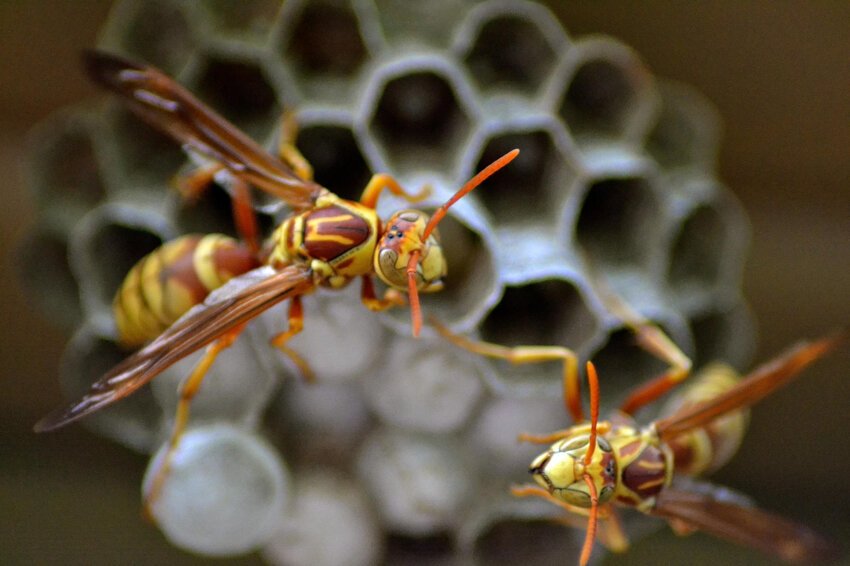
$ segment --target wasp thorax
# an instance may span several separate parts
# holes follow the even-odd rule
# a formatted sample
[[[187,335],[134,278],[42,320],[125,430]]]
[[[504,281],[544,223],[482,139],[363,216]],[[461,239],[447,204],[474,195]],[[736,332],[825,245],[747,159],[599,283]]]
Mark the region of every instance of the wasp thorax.
[[[591,498],[588,487],[583,478],[586,473],[591,477],[595,485],[600,504],[606,501],[613,495],[616,481],[616,464],[610,444],[603,437],[597,437],[597,446],[589,464],[585,464],[584,459],[589,447],[589,434],[581,434],[556,442],[544,453],[538,456],[532,463],[529,470],[537,484],[545,488],[554,496],[572,505],[587,508],[591,507]]]
[[[385,230],[377,245],[374,257],[374,268],[377,274],[387,285],[399,289],[406,290],[408,286],[407,268],[412,252],[419,250],[420,256],[415,275],[417,289],[422,292],[433,292],[443,289],[442,277],[446,276],[447,268],[436,231],[432,232],[427,241],[423,242],[423,237],[429,218],[425,213],[414,210],[405,210],[395,214],[387,221]]]

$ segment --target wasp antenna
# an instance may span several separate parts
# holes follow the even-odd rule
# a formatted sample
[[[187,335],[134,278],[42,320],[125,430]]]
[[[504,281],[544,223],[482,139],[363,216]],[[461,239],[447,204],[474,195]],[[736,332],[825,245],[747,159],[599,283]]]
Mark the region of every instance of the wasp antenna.
[[[584,473],[582,477],[588,487],[591,499],[591,507],[588,519],[588,523],[584,542],[580,558],[580,566],[586,566],[589,561],[595,539],[598,519],[598,496],[594,482],[588,473]]]
[[[586,365],[590,396],[591,426],[591,432],[589,442],[589,448],[584,458],[584,464],[589,465],[596,447],[597,431],[597,427],[599,412],[599,393],[598,378],[595,367],[591,361],[588,361]]]
[[[409,259],[407,268],[408,284],[409,304],[411,312],[413,336],[418,337],[421,330],[422,321],[421,310],[415,276],[417,269],[420,254],[419,250],[414,250],[411,254]]]
[[[493,162],[468,181],[432,215],[423,233],[422,242],[426,242],[437,225],[445,216],[449,208],[489,177],[509,163],[519,154],[519,149],[514,149]],[[422,323],[421,310],[415,277],[421,252],[417,250],[411,253],[407,267],[409,303],[411,312],[413,331],[413,336],[418,338]]]
[[[427,239],[433,231],[438,223],[444,218],[448,209],[467,194],[500,169],[512,161],[519,153],[519,149],[514,149],[499,158],[482,170],[472,178],[435,212],[432,216],[424,231],[423,242]]]

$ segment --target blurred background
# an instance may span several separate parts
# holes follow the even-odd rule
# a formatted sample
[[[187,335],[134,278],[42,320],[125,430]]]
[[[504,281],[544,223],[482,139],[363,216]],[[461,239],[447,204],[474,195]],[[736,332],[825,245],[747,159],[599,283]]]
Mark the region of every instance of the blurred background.
[[[752,222],[752,243],[743,286],[759,327],[756,361],[766,359],[797,340],[850,324],[850,32],[850,3],[715,2],[711,4],[598,2],[549,3],[573,38],[598,32],[618,38],[641,54],[653,74],[692,85],[716,105],[724,123],[719,175],[741,201]],[[57,109],[99,95],[84,79],[78,62],[81,49],[95,45],[97,32],[109,12],[108,0],[0,2],[0,170],[4,180],[0,249],[5,276],[0,283],[0,312],[4,321],[0,350],[0,555],[3,564],[67,563],[194,563],[200,560],[168,547],[156,529],[141,519],[138,490],[147,459],[73,426],[58,434],[35,437],[30,428],[36,420],[63,402],[56,377],[66,335],[31,309],[15,275],[16,244],[34,224],[34,209],[21,172],[28,129]],[[714,479],[751,495],[764,506],[817,527],[843,541],[850,536],[850,445],[847,433],[850,428],[850,347],[809,369],[804,378],[758,405],[741,453]],[[679,539],[666,532],[640,542],[627,556],[610,559],[609,564],[640,564],[654,562],[718,563],[719,552],[729,553],[722,563],[771,563],[757,556],[701,536]],[[790,485],[784,480],[785,470],[808,475],[806,485]]]

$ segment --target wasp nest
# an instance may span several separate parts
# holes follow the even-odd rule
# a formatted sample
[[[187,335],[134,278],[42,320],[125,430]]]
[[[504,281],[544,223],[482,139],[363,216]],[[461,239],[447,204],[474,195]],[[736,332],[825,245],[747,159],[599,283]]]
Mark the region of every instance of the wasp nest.
[[[249,134],[273,147],[282,109],[295,111],[300,128],[298,146],[315,168],[316,180],[342,196],[356,199],[372,172],[390,172],[411,188],[432,184],[434,207],[476,171],[510,148],[521,148],[518,159],[453,208],[441,231],[450,269],[445,292],[425,297],[423,307],[455,330],[503,344],[563,344],[598,362],[604,406],[615,406],[629,387],[651,376],[661,364],[637,349],[623,323],[606,311],[582,258],[588,256],[611,287],[645,315],[660,323],[699,362],[718,357],[743,366],[749,353],[750,320],[738,286],[748,228],[738,205],[714,175],[718,127],[712,109],[689,88],[657,81],[631,49],[609,37],[571,38],[543,6],[521,1],[403,3],[390,0],[205,2],[131,1],[117,3],[99,46],[161,67]],[[548,522],[559,511],[543,502],[512,500],[507,485],[526,480],[526,466],[538,448],[516,444],[517,432],[547,432],[566,425],[557,366],[519,367],[477,358],[429,334],[412,340],[407,309],[378,316],[365,310],[353,290],[317,293],[305,299],[306,329],[291,343],[312,365],[320,381],[307,386],[267,340],[285,325],[283,306],[267,311],[216,363],[193,405],[192,420],[159,505],[159,524],[174,543],[200,554],[225,555],[260,549],[271,564],[441,563],[459,555],[483,563],[549,563],[577,553],[582,536]],[[38,265],[23,264],[29,287],[48,311],[79,327],[66,352],[62,379],[69,396],[76,397],[125,354],[115,345],[110,299],[132,264],[163,242],[184,232],[234,232],[227,191],[214,187],[199,204],[187,205],[168,185],[186,159],[179,148],[110,100],[100,107],[68,112],[42,127],[31,154],[32,183],[40,201],[42,221],[26,247]],[[86,420],[98,432],[145,452],[156,452],[168,434],[179,383],[198,356],[192,356],[125,401]],[[257,206],[263,227],[270,228],[288,213],[281,204],[263,196]],[[54,258],[49,274],[42,269],[44,257]],[[381,212],[398,206],[387,197]]]

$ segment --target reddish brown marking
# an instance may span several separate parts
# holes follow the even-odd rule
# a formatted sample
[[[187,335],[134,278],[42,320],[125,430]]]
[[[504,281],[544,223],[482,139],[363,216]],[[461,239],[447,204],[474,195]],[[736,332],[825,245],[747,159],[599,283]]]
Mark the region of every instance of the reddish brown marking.
[[[344,270],[350,265],[353,263],[355,258],[351,257],[350,257],[339,263],[336,268],[340,270]]]
[[[246,247],[238,245],[217,246],[213,253],[212,262],[215,268],[218,273],[226,272],[231,277],[246,273],[251,270],[260,266],[260,264],[255,255]]]
[[[615,497],[618,502],[628,506],[637,506],[640,501],[628,495],[620,494]]]
[[[619,453],[622,458],[627,458],[636,453],[644,443],[640,440],[635,440],[625,445],[619,449]]]
[[[163,291],[169,279],[177,282],[192,294],[193,302],[197,304],[203,301],[210,291],[199,278],[196,272],[194,262],[194,253],[201,238],[186,238],[186,247],[168,263],[163,263],[159,278]],[[164,304],[169,303],[165,299]]]
[[[346,209],[336,206],[329,207],[313,210],[305,216],[305,228],[304,245],[310,257],[326,261],[331,261],[357,247],[367,240],[371,233],[370,226],[363,218],[356,216]],[[344,217],[337,221],[322,221],[323,218]],[[330,237],[335,239],[323,239],[323,237]],[[339,241],[340,238],[347,241]]]
[[[662,489],[666,475],[666,459],[664,453],[656,447],[646,444],[644,449],[639,456],[623,469],[622,478],[624,485],[643,499],[656,495]]]

